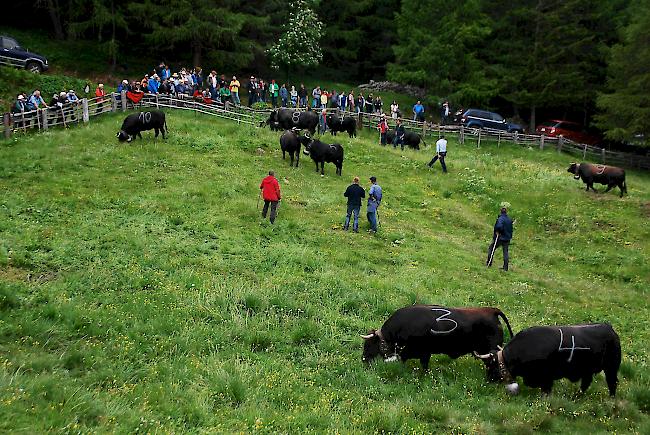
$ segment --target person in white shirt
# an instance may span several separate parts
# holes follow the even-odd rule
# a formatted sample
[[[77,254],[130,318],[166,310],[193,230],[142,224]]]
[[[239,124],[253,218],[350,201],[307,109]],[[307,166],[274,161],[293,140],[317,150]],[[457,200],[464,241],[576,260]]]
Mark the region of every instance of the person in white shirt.
[[[436,143],[436,154],[427,166],[432,167],[435,162],[439,159],[443,170],[443,173],[447,173],[447,168],[445,163],[445,159],[447,152],[447,141],[443,135]]]
[[[393,102],[390,107],[391,116],[393,119],[397,119],[398,117],[399,110],[399,106],[396,101],[393,101]]]

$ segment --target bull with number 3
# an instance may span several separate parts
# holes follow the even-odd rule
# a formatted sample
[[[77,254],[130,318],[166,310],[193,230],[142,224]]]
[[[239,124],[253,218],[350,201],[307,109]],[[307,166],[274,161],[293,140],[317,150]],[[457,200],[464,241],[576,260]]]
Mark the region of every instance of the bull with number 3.
[[[434,305],[413,305],[398,309],[386,321],[380,329],[372,330],[366,335],[362,335],[364,345],[362,361],[367,364],[376,358],[381,357],[387,362],[399,360],[403,362],[409,359],[419,359],[423,369],[427,371],[431,354],[445,354],[454,359],[474,352],[485,353],[493,351],[503,344],[503,331],[499,318],[503,319],[512,338],[513,334],[508,320],[502,311],[496,308],[451,308]],[[485,352],[478,351],[485,348]]]

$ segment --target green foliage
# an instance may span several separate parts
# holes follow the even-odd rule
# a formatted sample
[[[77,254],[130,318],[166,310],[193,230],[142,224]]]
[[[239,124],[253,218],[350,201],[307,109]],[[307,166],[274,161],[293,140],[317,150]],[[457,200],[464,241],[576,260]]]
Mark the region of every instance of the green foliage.
[[[0,67],[0,105],[7,106],[12,104],[15,99],[18,92],[23,92],[32,93],[36,88],[40,90],[44,98],[48,100],[53,94],[74,89],[79,96],[83,96],[83,90],[87,82],[77,78],[65,76],[57,75],[33,74],[27,71],[5,67]]]
[[[589,193],[566,172],[568,158],[555,152],[487,142],[461,144],[449,137],[448,175],[426,168],[432,152],[380,148],[375,130],[361,130],[359,139],[338,138],[346,149],[342,178],[329,163],[322,179],[304,155],[298,168],[290,168],[278,147],[278,133],[179,111],[167,112],[170,138],[153,142],[151,131],[131,144],[119,144],[114,136],[124,114],[92,117],[90,125],[13,137],[0,148],[0,432],[150,433],[328,433],[531,433],[538,431],[573,433],[643,433],[650,423],[647,412],[650,381],[647,289],[650,272],[650,229],[647,224],[650,176],[627,170],[629,196],[619,199],[617,193]],[[501,385],[487,383],[482,365],[470,357],[434,356],[429,373],[422,373],[417,362],[362,366],[360,334],[379,326],[394,309],[417,301],[450,305],[496,305],[505,311],[516,332],[530,325],[610,321],[620,334],[624,353],[617,399],[610,399],[601,374],[584,396],[568,381],[556,382],[551,398],[523,386],[521,396],[509,397]],[[379,234],[370,236],[364,219],[359,234],[340,231],[346,209],[342,193],[355,174],[366,180],[375,174],[384,190]],[[509,274],[483,267],[494,217],[503,201],[511,203],[511,215],[517,219]],[[274,226],[261,219],[257,203],[259,180],[273,168],[284,192],[279,216]]]
[[[606,136],[611,139],[641,145],[650,146],[650,102],[648,98],[648,91],[650,84],[650,2],[644,1],[632,6],[630,12],[633,21],[622,31],[622,42],[612,48],[609,61],[607,90],[598,96],[598,105],[602,112],[597,118],[597,125],[605,131]]]
[[[267,52],[269,56],[270,64],[274,69],[284,68],[288,71],[300,67],[317,66],[322,59],[322,51],[320,45],[323,25],[307,0],[292,0],[288,6],[289,14],[288,19],[277,42],[268,48]]]

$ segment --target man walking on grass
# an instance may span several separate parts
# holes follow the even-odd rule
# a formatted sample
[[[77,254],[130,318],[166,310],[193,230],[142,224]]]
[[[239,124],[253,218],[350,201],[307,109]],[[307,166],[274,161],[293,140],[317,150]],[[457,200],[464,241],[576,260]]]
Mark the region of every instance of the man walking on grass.
[[[270,204],[271,209],[270,216],[270,221],[272,225],[276,218],[278,202],[281,200],[281,195],[279,183],[274,176],[274,171],[270,170],[268,176],[263,179],[260,185],[261,192],[264,202],[264,206],[262,212],[262,216],[265,220]]]
[[[354,215],[353,226],[353,230],[356,234],[358,231],[358,221],[361,204],[361,199],[365,197],[365,191],[359,184],[359,177],[355,176],[352,184],[348,187],[344,193],[344,196],[348,198],[347,203],[347,213],[345,223],[343,229],[347,231],[350,223],[351,215]]]
[[[494,226],[493,239],[488,251],[488,257],[486,263],[486,267],[491,267],[495,251],[497,247],[502,246],[503,251],[504,263],[502,269],[504,271],[508,271],[509,257],[509,246],[513,233],[513,220],[508,216],[506,207],[502,207],[501,212]]]
[[[370,180],[372,184],[369,191],[369,195],[367,205],[367,218],[371,226],[370,231],[372,234],[377,232],[378,219],[377,218],[377,210],[381,202],[383,196],[381,187],[377,183],[377,178],[371,175]]]
[[[439,159],[443,170],[443,173],[447,173],[447,168],[445,163],[445,159],[447,152],[447,141],[444,135],[436,142],[436,154],[427,166],[432,167],[435,162]]]

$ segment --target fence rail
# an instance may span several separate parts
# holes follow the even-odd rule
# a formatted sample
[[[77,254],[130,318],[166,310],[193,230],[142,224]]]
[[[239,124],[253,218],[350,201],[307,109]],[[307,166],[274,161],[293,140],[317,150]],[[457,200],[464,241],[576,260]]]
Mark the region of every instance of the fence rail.
[[[220,118],[250,126],[259,126],[268,116],[271,109],[255,109],[240,105],[216,103],[207,104],[190,97],[175,97],[167,95],[145,94],[139,103],[135,104],[126,97],[126,92],[121,92],[93,98],[83,99],[63,107],[52,107],[17,113],[5,113],[3,117],[2,133],[5,138],[9,138],[13,133],[25,133],[29,130],[44,130],[61,125],[65,127],[81,123],[88,123],[91,118],[109,112],[125,111],[131,108],[136,109],[143,107],[190,111]],[[438,138],[443,135],[456,135],[461,144],[475,143],[479,149],[484,140],[496,141],[498,146],[506,142],[528,147],[538,147],[542,150],[551,147],[584,160],[613,165],[650,171],[650,157],[629,153],[612,151],[585,144],[579,144],[562,137],[551,137],[488,129],[472,129],[457,125],[441,125],[401,118],[406,129],[418,133],[424,138]],[[380,115],[375,113],[355,112],[344,112],[343,116],[352,116],[357,118],[358,127],[375,129],[380,119]],[[389,116],[387,120],[390,127],[394,127],[396,121]],[[328,112],[341,112],[337,109],[327,109]],[[304,108],[297,110],[309,110]]]

